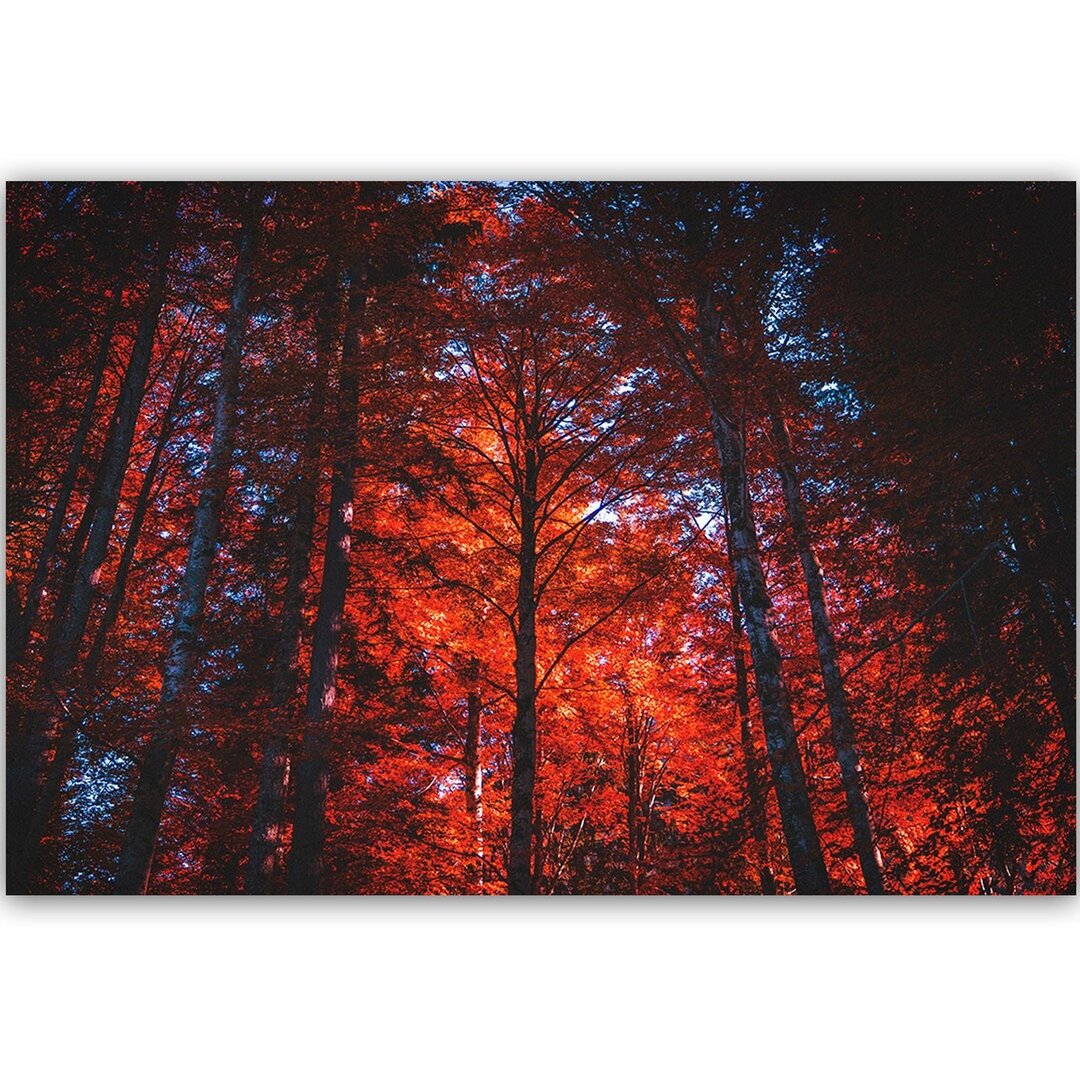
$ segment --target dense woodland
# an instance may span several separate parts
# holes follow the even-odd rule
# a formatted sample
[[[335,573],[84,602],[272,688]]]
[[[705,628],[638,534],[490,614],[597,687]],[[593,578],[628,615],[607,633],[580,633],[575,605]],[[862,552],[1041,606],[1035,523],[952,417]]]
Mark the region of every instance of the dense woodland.
[[[7,891],[18,893],[1059,893],[1075,891],[1075,185],[1065,184],[356,183],[15,183],[7,185]]]

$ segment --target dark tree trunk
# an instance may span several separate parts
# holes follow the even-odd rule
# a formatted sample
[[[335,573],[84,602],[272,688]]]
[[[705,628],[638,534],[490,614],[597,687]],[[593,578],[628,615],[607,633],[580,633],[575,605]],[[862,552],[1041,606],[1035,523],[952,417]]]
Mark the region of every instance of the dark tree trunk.
[[[286,735],[272,735],[264,744],[259,779],[259,784],[246,869],[244,891],[249,894],[268,894],[272,892],[283,866],[287,795],[291,762],[291,747]]]
[[[63,530],[71,497],[73,493],[89,432],[92,424],[98,397],[106,369],[121,308],[116,298],[110,304],[105,326],[95,359],[92,375],[81,417],[73,439],[66,468],[61,477],[56,498],[22,613],[16,624],[13,646],[8,655],[8,664],[18,663],[25,652],[36,621],[42,596],[57,552],[58,541]]]
[[[475,689],[471,689],[467,696],[467,719],[464,760],[466,809],[472,821],[475,864],[470,870],[468,877],[470,883],[478,893],[483,894],[484,888],[483,780],[483,772],[480,749],[481,743],[481,700]]]
[[[771,429],[788,519],[795,539],[807,593],[820,670],[830,718],[831,736],[854,837],[854,844],[868,893],[878,895],[885,893],[883,864],[865,792],[865,782],[852,719],[842,678],[834,634],[826,600],[821,572],[812,547],[794,456],[778,392],[771,380],[768,388]]]
[[[305,712],[305,731],[297,774],[295,819],[288,863],[288,891],[292,894],[315,894],[322,891],[326,796],[329,776],[329,725],[336,697],[336,681],[342,623],[349,576],[362,349],[361,335],[367,296],[367,268],[359,262],[350,266],[347,311],[338,394],[338,410],[333,433],[333,470],[322,583],[312,645],[312,653]]]
[[[142,530],[154,494],[163,455],[174,430],[187,384],[188,359],[178,370],[150,461],[146,467],[108,603],[91,645],[83,671],[81,682],[84,699],[92,693],[109,636],[118,617],[125,597],[128,579],[134,560]]]
[[[11,656],[15,648],[16,639],[19,632],[19,622],[22,605],[17,584],[13,579],[9,578],[6,583],[6,616],[7,620],[6,633],[6,640],[7,654]]]
[[[734,568],[734,553],[729,522],[725,513],[725,530],[728,556],[726,568],[730,597],[734,663],[736,678],[736,708],[740,724],[740,739],[745,765],[749,824],[761,895],[776,895],[776,884],[769,853],[766,806],[766,789],[763,780],[763,763],[752,731],[748,676],[745,655],[745,638],[741,606]]]
[[[42,652],[41,671],[46,672],[50,670],[73,593],[84,549],[100,498],[103,459],[98,464],[80,519],[68,546],[50,615],[48,630]],[[114,411],[105,445],[109,445],[116,427],[117,418]]]
[[[537,488],[539,469],[536,450],[529,446],[525,453],[524,480],[521,493],[521,521],[515,637],[515,715],[512,733],[511,825],[508,870],[509,894],[528,894],[534,891],[531,854],[534,816],[537,728],[536,699],[537,694],[536,637],[536,548]]]
[[[204,482],[193,520],[189,552],[176,609],[170,645],[164,665],[157,727],[142,763],[129,822],[121,850],[115,888],[118,893],[142,893],[147,890],[158,831],[171,780],[179,735],[182,698],[192,671],[206,597],[207,584],[216,553],[220,522],[228,488],[235,433],[241,361],[248,320],[248,300],[259,221],[260,201],[255,191],[250,192],[238,241],[238,252],[217,391],[212,441],[204,473]]]
[[[640,734],[631,712],[627,718],[626,727],[627,753],[625,765],[626,775],[628,855],[628,863],[631,895],[638,895],[640,887],[640,823],[642,784],[640,752]]]
[[[724,498],[730,522],[736,578],[742,603],[771,770],[796,889],[799,893],[824,894],[831,891],[798,747],[788,690],[773,627],[774,615],[764,576],[750,496],[743,437],[733,418],[732,402],[719,350],[719,323],[714,292],[708,287],[699,295],[697,309],[706,376],[710,386],[709,400],[711,428],[720,463]]]
[[[341,287],[340,275],[332,274],[319,321],[316,370],[305,437],[297,469],[297,493],[283,601],[281,632],[276,659],[270,705],[274,724],[286,721],[299,683],[299,654],[303,629],[304,587],[309,571],[322,442],[322,428],[329,371],[339,350],[340,332]],[[245,878],[245,892],[252,894],[271,893],[284,866],[286,809],[292,749],[287,735],[279,731],[271,735],[264,748]]]

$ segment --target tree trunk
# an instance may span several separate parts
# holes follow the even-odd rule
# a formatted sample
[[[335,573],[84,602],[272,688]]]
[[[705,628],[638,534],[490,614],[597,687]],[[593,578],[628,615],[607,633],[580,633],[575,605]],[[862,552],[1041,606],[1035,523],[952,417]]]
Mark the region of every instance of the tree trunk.
[[[178,740],[181,699],[192,671],[206,597],[206,587],[216,552],[223,506],[228,487],[235,432],[241,360],[248,320],[248,301],[259,220],[260,200],[254,190],[249,193],[238,241],[238,252],[217,391],[212,441],[206,464],[204,482],[193,521],[188,558],[180,588],[169,649],[165,661],[156,729],[142,763],[131,815],[121,851],[115,887],[116,893],[142,893],[147,890],[157,835],[170,784]]]
[[[11,656],[14,652],[19,629],[18,625],[22,608],[18,587],[14,579],[9,576],[6,582],[6,616],[7,620],[6,633],[6,641],[7,655]]]
[[[467,720],[464,761],[466,810],[471,819],[473,832],[473,850],[475,857],[475,864],[468,876],[470,883],[478,893],[484,894],[483,780],[483,771],[480,751],[481,739],[481,700],[475,689],[471,689],[467,696]]]
[[[797,892],[822,895],[831,891],[799,753],[789,696],[773,626],[773,609],[766,585],[750,497],[743,438],[732,417],[732,402],[719,352],[719,323],[714,292],[708,287],[699,294],[697,308],[706,376],[710,383],[709,404],[712,433],[720,461],[724,499],[730,521],[736,578],[743,608],[774,786]]]
[[[244,890],[246,894],[263,895],[272,893],[283,864],[286,817],[286,806],[292,751],[286,735],[272,735],[264,745],[245,879]]]
[[[146,468],[106,609],[97,630],[86,660],[81,681],[85,698],[91,693],[95,685],[108,637],[119,615],[125,597],[128,578],[157,480],[162,457],[174,430],[187,384],[187,376],[191,353],[179,368],[165,411],[151,458]]]
[[[303,628],[304,588],[309,571],[322,442],[322,429],[329,372],[340,344],[341,275],[331,274],[323,309],[319,314],[317,365],[305,437],[297,469],[298,486],[282,611],[281,634],[275,664],[270,706],[275,725],[286,719],[299,683],[299,655]],[[284,866],[287,792],[291,762],[291,748],[288,736],[277,731],[265,743],[245,878],[245,893],[264,894],[271,893]]]
[[[856,742],[855,730],[843,684],[834,634],[825,596],[821,572],[812,547],[794,456],[777,388],[770,379],[768,385],[771,429],[787,514],[795,539],[806,588],[822,680],[828,707],[832,742],[839,767],[856,850],[868,894],[880,895],[885,893],[883,864],[865,792],[865,782]]]
[[[68,508],[78,475],[87,437],[91,427],[103,378],[107,367],[115,330],[121,311],[119,300],[114,297],[110,304],[105,326],[95,359],[93,371],[81,417],[73,439],[66,467],[59,484],[57,496],[38,558],[23,610],[16,627],[13,647],[8,656],[9,666],[19,661],[25,653],[38,613],[41,599],[57,550],[57,545],[65,523]]]
[[[627,755],[626,762],[627,820],[628,844],[628,861],[631,895],[638,895],[640,886],[640,831],[641,793],[642,789],[639,732],[633,718],[633,714],[630,710],[626,722]]]
[[[349,287],[345,332],[338,392],[338,411],[332,440],[334,459],[323,573],[314,634],[305,712],[305,729],[297,779],[295,819],[288,865],[288,893],[306,895],[322,892],[325,807],[329,776],[329,725],[336,698],[336,680],[342,624],[349,576],[362,349],[361,333],[367,296],[367,267],[358,261],[349,267]]]
[[[740,740],[745,763],[750,832],[754,847],[754,856],[762,895],[776,895],[776,883],[769,855],[766,804],[766,790],[762,780],[762,763],[752,730],[747,667],[745,658],[742,610],[734,568],[734,553],[730,527],[725,512],[725,530],[728,556],[726,567],[730,597],[734,663],[736,678],[736,708],[740,724]]]
[[[168,266],[176,223],[179,185],[168,184],[164,201],[161,235],[149,289],[140,318],[138,332],[124,377],[112,426],[85,516],[86,549],[80,553],[82,539],[73,554],[78,560],[72,581],[70,604],[54,613],[53,647],[46,646],[46,656],[21,745],[9,759],[8,786],[8,891],[23,892],[27,886],[26,843],[34,810],[62,733],[66,695],[94,598],[98,570],[106,555],[149,369],[157,323],[164,302]]]
[[[47,634],[43,648],[40,668],[43,673],[50,670],[70,604],[87,538],[99,504],[102,487],[102,472],[104,457],[98,461],[94,477],[80,519],[69,544],[51,610]],[[117,416],[114,410],[105,442],[106,448],[111,441],[116,427]]]
[[[531,894],[534,890],[531,857],[534,811],[537,723],[536,707],[537,681],[536,650],[536,531],[538,466],[536,450],[529,446],[525,453],[524,485],[521,494],[521,523],[515,642],[515,716],[512,733],[511,825],[508,872],[509,894]]]

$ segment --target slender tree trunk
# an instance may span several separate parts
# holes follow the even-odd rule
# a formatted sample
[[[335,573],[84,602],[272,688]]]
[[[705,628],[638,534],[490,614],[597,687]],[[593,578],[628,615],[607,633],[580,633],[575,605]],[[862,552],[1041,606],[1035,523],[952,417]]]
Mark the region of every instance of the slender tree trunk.
[[[638,895],[640,886],[640,823],[642,782],[639,749],[639,733],[631,712],[627,719],[626,729],[627,745],[626,776],[627,808],[628,859],[631,895]]]
[[[84,699],[92,695],[109,636],[117,620],[125,598],[128,580],[157,481],[163,454],[174,430],[187,380],[185,363],[178,372],[165,412],[150,460],[146,467],[108,603],[89,650],[81,681]]]
[[[711,385],[709,397],[711,427],[720,462],[724,499],[730,521],[736,578],[743,608],[774,786],[797,892],[822,895],[831,891],[799,753],[789,695],[782,668],[781,655],[775,639],[773,610],[765,580],[749,490],[743,438],[732,416],[731,399],[719,350],[719,323],[714,292],[710,287],[700,293],[697,306],[706,375]]]
[[[868,893],[878,895],[885,893],[883,864],[865,792],[865,782],[852,719],[842,679],[835,638],[825,596],[821,571],[812,547],[794,456],[776,384],[770,381],[768,385],[771,429],[787,514],[795,539],[806,588],[821,675],[829,712],[831,736],[854,836],[854,844]]]
[[[8,656],[9,665],[18,662],[25,653],[38,614],[40,603],[51,568],[56,556],[58,542],[66,520],[68,508],[74,489],[108,361],[121,309],[118,298],[114,298],[110,304],[105,325],[96,355],[91,379],[79,423],[74,436],[67,464],[59,484],[57,495],[21,616],[17,622],[13,647]]]
[[[182,698],[192,671],[206,597],[206,588],[216,552],[223,506],[227,493],[236,426],[240,370],[248,319],[248,300],[261,206],[256,190],[249,193],[238,241],[238,252],[217,391],[212,441],[206,464],[203,486],[193,521],[188,558],[180,588],[169,649],[165,660],[156,730],[142,762],[129,823],[121,850],[115,887],[117,893],[144,893],[148,886],[155,845],[175,761],[179,733]]]
[[[263,895],[272,893],[284,862],[284,844],[286,821],[286,806],[292,753],[289,739],[284,734],[276,734],[269,737],[264,744],[254,816],[245,877],[244,891],[248,894]]]
[[[10,576],[6,583],[6,641],[7,655],[12,656],[15,650],[16,642],[19,631],[19,622],[21,615],[22,605],[17,584]]]
[[[73,577],[70,603],[54,615],[53,647],[46,646],[46,656],[28,720],[23,744],[9,760],[8,787],[8,891],[23,892],[27,886],[26,843],[34,810],[62,732],[65,699],[94,598],[97,574],[106,554],[149,369],[157,323],[164,302],[168,264],[175,232],[179,185],[166,186],[160,242],[131,357],[125,373],[114,419],[85,516],[86,542]],[[81,537],[74,553],[79,556]]]
[[[518,564],[517,617],[515,631],[515,716],[512,733],[511,829],[509,850],[508,883],[510,894],[528,894],[534,891],[531,857],[534,811],[537,728],[536,699],[537,692],[536,639],[536,531],[538,466],[536,450],[530,447],[526,449],[523,489],[521,493],[521,542]]]
[[[750,833],[752,838],[761,894],[776,895],[776,883],[769,855],[766,806],[766,791],[762,776],[762,762],[752,731],[748,678],[744,647],[745,638],[741,606],[734,568],[734,553],[730,527],[725,512],[725,530],[728,556],[726,568],[730,597],[734,663],[736,678],[736,708],[740,724],[740,739],[746,770],[747,801],[750,819]]]
[[[64,716],[61,733],[40,794],[31,817],[27,841],[27,880],[32,889],[35,885],[40,863],[42,841],[48,824],[57,810],[67,770],[75,750],[79,715],[89,709],[95,691],[98,673],[108,639],[123,604],[129,575],[159,470],[162,455],[172,433],[186,382],[186,362],[178,372],[151,458],[146,468],[109,600],[84,664],[77,700],[72,705],[79,713]]]
[[[316,894],[322,890],[326,798],[329,781],[329,725],[336,698],[336,681],[340,640],[349,575],[362,350],[361,334],[367,295],[367,268],[358,262],[350,267],[346,323],[338,392],[338,409],[333,436],[333,472],[322,582],[313,640],[305,713],[305,730],[296,781],[296,804],[292,842],[288,862],[288,890],[290,894]]]
[[[532,833],[532,868],[531,877],[533,893],[538,894],[543,893],[545,872],[548,850],[548,845],[546,841],[542,807],[537,805],[535,810]],[[553,835],[555,822],[552,822],[549,827]]]
[[[299,684],[299,655],[303,628],[304,588],[309,571],[322,442],[322,431],[328,375],[340,345],[341,275],[331,273],[323,310],[319,314],[317,365],[305,437],[297,469],[298,486],[282,611],[281,633],[275,664],[270,706],[275,724],[285,719]],[[286,808],[292,749],[288,737],[277,731],[265,743],[245,878],[245,893],[264,894],[271,893],[284,866]]]
[[[103,457],[98,463],[82,514],[70,541],[51,610],[47,634],[42,652],[41,672],[50,671],[56,652],[60,636],[70,604],[87,539],[101,497]],[[116,428],[117,417],[115,411],[105,441],[106,448],[111,442]]]
[[[466,808],[471,820],[473,832],[472,840],[475,864],[469,876],[470,882],[479,894],[484,894],[484,844],[483,821],[483,771],[481,757],[481,700],[475,689],[471,689],[467,696],[467,721],[464,759]]]

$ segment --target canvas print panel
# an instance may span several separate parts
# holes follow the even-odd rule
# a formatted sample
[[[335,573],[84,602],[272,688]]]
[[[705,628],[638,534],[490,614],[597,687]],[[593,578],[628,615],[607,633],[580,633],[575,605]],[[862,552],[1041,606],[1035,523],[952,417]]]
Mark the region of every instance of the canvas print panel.
[[[488,894],[1019,894],[1075,892],[1075,185],[1031,183],[520,183],[8,183],[7,188],[7,891],[11,893]]]

